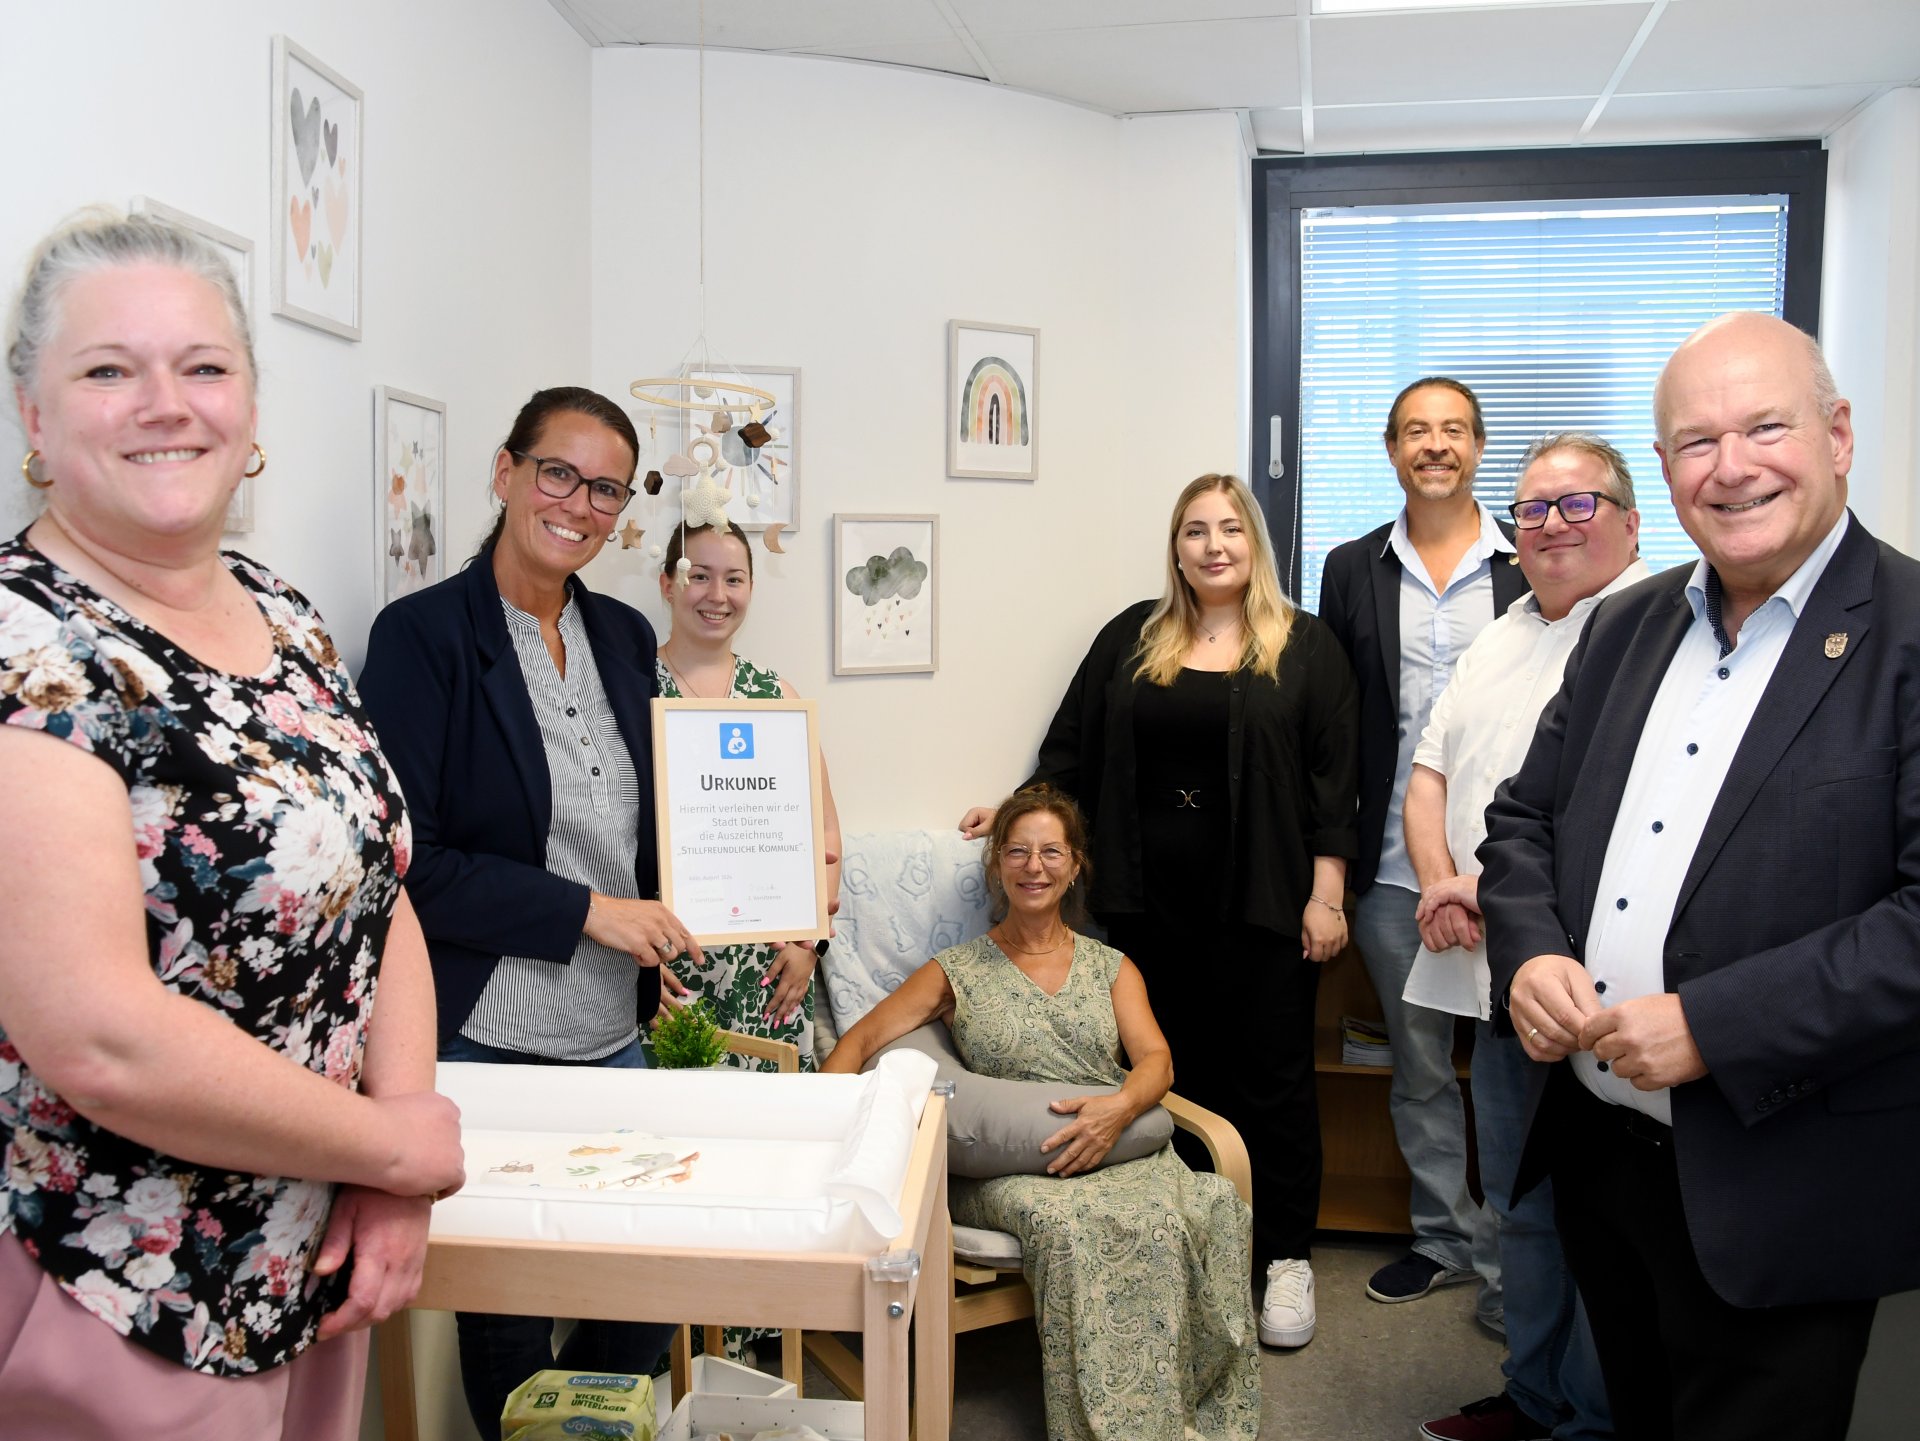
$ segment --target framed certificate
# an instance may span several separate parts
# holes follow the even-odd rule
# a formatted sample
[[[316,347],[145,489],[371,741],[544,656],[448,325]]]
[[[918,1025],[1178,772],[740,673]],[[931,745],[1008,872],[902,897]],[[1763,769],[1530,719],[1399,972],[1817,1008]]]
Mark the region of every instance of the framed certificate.
[[[801,699],[729,700],[655,698],[652,702],[656,813],[662,900],[702,945],[825,938],[829,933],[821,760],[815,702]]]

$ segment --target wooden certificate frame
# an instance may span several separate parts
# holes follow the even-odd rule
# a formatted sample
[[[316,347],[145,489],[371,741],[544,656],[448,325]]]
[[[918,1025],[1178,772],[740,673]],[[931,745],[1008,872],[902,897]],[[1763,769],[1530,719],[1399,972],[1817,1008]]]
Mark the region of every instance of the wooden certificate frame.
[[[754,699],[655,698],[652,702],[653,766],[661,898],[702,945],[826,938],[829,934],[823,774],[816,702],[800,698]],[[795,812],[803,780],[806,815]]]

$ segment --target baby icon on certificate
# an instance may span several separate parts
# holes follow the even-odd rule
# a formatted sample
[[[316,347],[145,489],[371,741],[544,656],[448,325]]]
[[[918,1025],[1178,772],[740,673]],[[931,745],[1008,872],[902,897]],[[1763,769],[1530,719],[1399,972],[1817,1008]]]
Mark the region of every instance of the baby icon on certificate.
[[[656,804],[662,899],[701,944],[825,938],[828,930],[822,775],[815,703],[798,699],[750,700],[656,699],[652,702]]]

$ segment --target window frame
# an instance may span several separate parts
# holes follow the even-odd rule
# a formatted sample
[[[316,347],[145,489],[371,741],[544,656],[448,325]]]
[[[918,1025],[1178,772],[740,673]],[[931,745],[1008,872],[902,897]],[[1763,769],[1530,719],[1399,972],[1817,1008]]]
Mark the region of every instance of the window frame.
[[[1818,140],[1660,146],[1587,147],[1534,150],[1256,158],[1252,163],[1252,287],[1250,485],[1263,506],[1289,595],[1301,594],[1299,240],[1301,210],[1340,206],[1460,204],[1588,199],[1604,201],[1694,195],[1781,194],[1788,196],[1787,251],[1782,301],[1784,318],[1818,338],[1828,152]],[[1282,417],[1281,478],[1272,479],[1271,421]]]

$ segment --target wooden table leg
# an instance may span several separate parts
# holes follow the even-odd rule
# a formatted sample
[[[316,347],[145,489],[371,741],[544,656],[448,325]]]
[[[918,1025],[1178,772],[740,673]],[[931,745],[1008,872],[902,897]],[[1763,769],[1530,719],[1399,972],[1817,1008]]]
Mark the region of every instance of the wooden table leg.
[[[951,1225],[947,1205],[947,1181],[944,1170],[940,1176],[923,1259],[914,1319],[915,1386],[913,1404],[916,1441],[948,1441],[952,1415],[953,1353],[952,1311],[954,1282]]]
[[[908,1441],[909,1413],[907,1388],[911,1289],[907,1283],[877,1278],[871,1273],[866,1277],[862,1358],[866,1441]]]
[[[411,1312],[403,1311],[376,1325],[374,1341],[381,1390],[383,1431],[386,1441],[417,1441],[418,1429],[415,1401],[411,1338]]]

